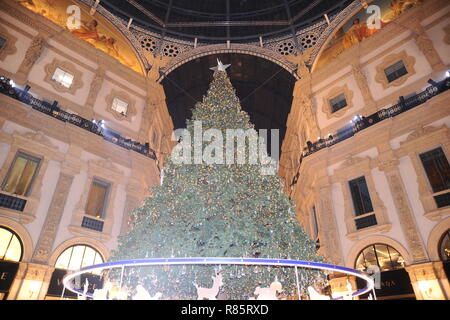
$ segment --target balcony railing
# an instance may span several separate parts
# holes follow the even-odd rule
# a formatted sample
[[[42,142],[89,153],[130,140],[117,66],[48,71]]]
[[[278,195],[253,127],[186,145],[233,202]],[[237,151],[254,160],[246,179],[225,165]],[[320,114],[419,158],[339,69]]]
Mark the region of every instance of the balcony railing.
[[[46,101],[41,100],[34,97],[27,91],[31,88],[27,86],[24,90],[12,86],[9,79],[4,77],[0,77],[0,93],[6,95],[22,102],[30,106],[35,110],[48,115],[61,121],[69,123],[97,135],[110,142],[120,147],[137,152],[152,159],[156,159],[155,151],[150,148],[148,143],[143,144],[110,132],[96,123],[92,121],[60,109],[57,105],[57,100],[52,104]]]
[[[398,115],[422,104],[428,100],[450,88],[450,76],[438,83],[431,81],[432,85],[428,87],[424,91],[407,98],[400,97],[398,103],[388,108],[379,111],[366,117],[357,117],[348,125],[342,128],[335,133],[326,138],[320,139],[314,143],[307,141],[307,146],[303,149],[302,158],[310,155],[327,147],[332,146],[355,135],[358,132],[368,128],[384,120]]]
[[[0,193],[0,207],[1,207],[22,212],[24,210],[27,200],[13,196]]]
[[[368,216],[356,219],[355,220],[356,229],[358,230],[372,226],[376,225],[377,223],[376,217],[375,214],[371,214],[373,215],[368,215]]]
[[[99,220],[91,218],[84,216],[82,222],[82,227],[97,231],[102,232],[104,223],[102,220]]]

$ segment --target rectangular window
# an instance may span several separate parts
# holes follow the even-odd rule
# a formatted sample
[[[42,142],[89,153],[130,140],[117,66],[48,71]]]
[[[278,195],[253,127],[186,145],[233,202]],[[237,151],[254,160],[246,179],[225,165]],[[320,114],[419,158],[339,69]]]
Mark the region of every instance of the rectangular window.
[[[33,157],[21,152],[18,152],[9,171],[7,176],[2,185],[2,190],[11,193],[24,196],[27,196],[29,193],[31,185],[39,167],[40,159]]]
[[[117,112],[123,115],[124,116],[126,116],[128,107],[128,103],[120,99],[116,98],[114,98],[112,104],[112,109]]]
[[[394,81],[399,78],[407,74],[408,72],[403,62],[404,61],[399,61],[394,64],[388,67],[384,70],[386,76],[389,83]]]
[[[343,93],[329,100],[331,108],[332,113],[333,113],[347,106],[346,98],[344,93]]]
[[[363,176],[356,179],[349,181],[349,184],[355,211],[355,215],[358,216],[368,213],[373,212],[373,208],[371,200],[366,181],[364,176]]]
[[[91,186],[89,193],[85,214],[99,219],[104,218],[105,214],[106,206],[108,199],[110,184],[99,180],[98,179],[94,179]]]
[[[445,190],[450,189],[450,168],[449,163],[441,147],[429,151],[419,155],[426,173],[432,189],[434,193],[440,192]]]
[[[74,77],[75,76],[70,73],[65,71],[58,67],[57,67],[51,79],[51,80],[56,82],[60,84],[62,86],[66,88],[70,88],[72,84]]]

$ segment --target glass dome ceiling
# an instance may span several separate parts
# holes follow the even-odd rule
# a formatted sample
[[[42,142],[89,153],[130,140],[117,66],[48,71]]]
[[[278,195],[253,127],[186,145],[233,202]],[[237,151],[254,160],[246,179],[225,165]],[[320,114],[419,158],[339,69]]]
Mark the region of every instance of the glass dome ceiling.
[[[126,20],[133,17],[133,23],[143,28],[163,35],[177,38],[183,40],[191,41],[195,38],[201,41],[209,42],[230,40],[247,42],[252,41],[259,41],[259,37],[274,37],[285,34],[295,34],[297,30],[313,24],[323,19],[324,14],[331,16],[339,12],[349,4],[351,0],[250,0],[102,0],[101,5],[114,14]]]

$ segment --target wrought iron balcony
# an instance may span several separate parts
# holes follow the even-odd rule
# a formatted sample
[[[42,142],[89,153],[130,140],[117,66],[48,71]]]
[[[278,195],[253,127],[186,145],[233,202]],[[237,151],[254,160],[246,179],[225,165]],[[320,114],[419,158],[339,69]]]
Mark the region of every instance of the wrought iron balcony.
[[[422,104],[437,95],[444,92],[450,88],[450,77],[449,77],[437,83],[430,81],[433,84],[420,93],[407,98],[400,97],[398,103],[388,108],[379,111],[366,117],[358,117],[350,124],[342,128],[335,133],[326,138],[320,139],[314,143],[308,141],[306,146],[303,150],[302,158],[306,157],[314,153],[323,149],[334,145],[353,136],[358,132],[368,128],[384,120],[398,115]]]
[[[10,195],[0,193],[0,207],[1,207],[22,212],[24,210],[27,200]]]
[[[6,95],[29,105],[35,110],[48,115],[61,121],[69,123],[90,132],[100,136],[104,139],[120,147],[137,152],[152,159],[156,159],[155,151],[150,148],[148,143],[143,144],[121,136],[116,134],[112,134],[107,130],[92,121],[60,109],[57,105],[56,101],[52,104],[34,97],[27,91],[31,88],[27,86],[24,90],[12,86],[8,78],[0,76],[0,93]]]
[[[356,219],[355,220],[356,229],[358,230],[372,226],[373,226],[377,224],[376,215],[374,214],[360,218]]]
[[[104,223],[102,220],[99,220],[84,216],[82,222],[82,227],[97,231],[102,232]]]

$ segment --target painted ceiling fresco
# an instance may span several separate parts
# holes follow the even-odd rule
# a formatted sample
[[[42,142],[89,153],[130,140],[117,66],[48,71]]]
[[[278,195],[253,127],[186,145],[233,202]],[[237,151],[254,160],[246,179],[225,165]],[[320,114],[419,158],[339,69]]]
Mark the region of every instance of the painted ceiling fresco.
[[[393,21],[405,11],[423,2],[425,0],[375,0],[368,5],[377,5],[380,9],[380,18],[379,28],[370,28],[369,26],[372,20],[368,18],[374,15],[374,12],[366,9],[362,9],[343,25],[337,32],[321,55],[317,64],[316,68],[321,68],[347,49],[369,37]]]
[[[91,45],[116,59],[124,65],[141,74],[143,73],[141,66],[137,57],[125,38],[111,23],[97,13],[91,16],[87,7],[72,1],[68,0],[17,0],[21,5],[59,25],[78,38],[87,42]],[[68,18],[73,15],[73,11],[67,10],[70,5],[77,5],[80,9],[81,16],[79,28],[75,29],[68,29],[67,24]]]

